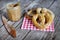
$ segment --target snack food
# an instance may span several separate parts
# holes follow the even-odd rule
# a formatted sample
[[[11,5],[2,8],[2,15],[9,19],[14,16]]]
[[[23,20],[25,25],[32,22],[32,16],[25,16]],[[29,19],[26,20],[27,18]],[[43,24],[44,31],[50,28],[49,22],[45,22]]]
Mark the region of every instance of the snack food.
[[[48,9],[44,8],[39,8],[35,9],[35,11],[36,13],[33,12],[33,10],[31,10],[27,13],[32,16],[31,18],[33,23],[36,27],[40,29],[44,29],[50,26],[53,21],[54,17],[54,16],[53,12]],[[30,16],[29,15],[29,17],[30,17]]]
[[[45,21],[45,20],[44,16],[42,16],[38,14],[37,14],[33,16],[32,19],[33,24],[40,29],[43,29],[44,27],[44,25],[43,25]]]
[[[48,9],[44,8],[40,8],[43,10],[39,10],[43,12],[39,14],[41,15],[42,14],[43,14],[45,18],[45,25],[46,27],[50,25],[51,25],[52,22],[54,18],[54,16],[53,12]],[[39,9],[38,7],[37,13],[38,13]]]

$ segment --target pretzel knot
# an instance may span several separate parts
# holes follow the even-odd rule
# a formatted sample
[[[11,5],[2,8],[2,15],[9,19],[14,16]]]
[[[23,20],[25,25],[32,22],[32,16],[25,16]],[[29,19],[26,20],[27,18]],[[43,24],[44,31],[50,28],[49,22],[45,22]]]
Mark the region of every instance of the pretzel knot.
[[[53,12],[45,8],[38,8],[34,9],[33,11],[33,9],[28,12],[28,14],[31,16],[29,16],[31,19],[33,23],[36,27],[40,29],[44,29],[51,25],[52,22],[54,18],[54,16]]]

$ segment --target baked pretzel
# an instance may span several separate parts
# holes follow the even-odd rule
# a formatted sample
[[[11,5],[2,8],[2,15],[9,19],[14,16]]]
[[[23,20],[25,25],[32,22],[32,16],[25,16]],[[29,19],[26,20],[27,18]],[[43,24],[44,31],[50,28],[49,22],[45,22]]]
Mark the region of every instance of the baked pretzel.
[[[40,29],[43,29],[44,27],[44,25],[43,25],[45,21],[45,20],[44,16],[39,15],[41,14],[37,14],[33,16],[32,19],[33,24]]]
[[[28,16],[26,16],[31,18],[33,23],[36,27],[40,29],[44,29],[51,25],[52,22],[54,18],[54,16],[53,12],[45,8],[39,8],[35,9],[33,11],[33,9],[28,12],[27,11]]]
[[[43,21],[44,22],[44,24],[42,23],[42,24],[37,25],[38,22],[36,22],[36,20],[37,18],[34,19],[35,16],[33,16],[32,21],[35,26],[41,29],[43,28],[44,29],[44,28],[47,28],[48,26],[50,26],[54,18],[54,15],[53,12],[50,11],[51,11],[45,8],[42,9],[42,8],[37,8],[37,14],[39,14],[40,15],[43,16],[42,18],[44,17],[44,19],[41,20],[45,20],[45,21]],[[41,18],[40,19],[41,19]],[[34,21],[35,20],[35,21]]]

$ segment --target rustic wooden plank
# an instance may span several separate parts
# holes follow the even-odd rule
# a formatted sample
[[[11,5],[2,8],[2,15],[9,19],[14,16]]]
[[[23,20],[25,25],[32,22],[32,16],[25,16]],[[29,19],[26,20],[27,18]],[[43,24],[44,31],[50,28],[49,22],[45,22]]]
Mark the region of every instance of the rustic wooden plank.
[[[36,2],[42,2],[42,0],[22,0],[24,1],[21,0],[20,2],[21,6],[21,10],[28,9],[32,9],[30,8],[36,7],[34,6],[38,3]],[[30,4],[31,4],[31,5],[30,6]],[[22,10],[22,12],[23,12],[23,11]]]
[[[3,24],[1,18],[1,13],[0,16],[0,28]]]
[[[45,32],[47,36],[47,33],[46,32],[36,31],[31,31],[26,37],[26,38],[22,40],[39,40],[40,39],[41,40],[45,34]]]
[[[22,40],[25,35],[29,32],[28,30],[24,30],[18,29],[17,32],[17,37],[15,38],[10,37],[12,36],[7,36],[9,37],[5,40],[10,40],[8,39],[15,40]]]
[[[5,28],[4,29],[4,25],[1,29],[0,27],[0,39],[3,39],[1,40],[5,39],[8,35],[8,34]]]
[[[55,34],[55,38],[53,39],[58,40],[60,40],[60,19],[59,19],[56,25],[55,31],[56,29]],[[59,16],[58,18],[60,18]]]
[[[55,38],[53,39],[58,40],[60,40],[60,20],[57,21],[59,22],[57,22],[55,30],[56,30],[55,33]]]
[[[56,25],[56,29],[55,27],[56,32],[60,32],[60,19]]]
[[[41,4],[40,1],[38,7],[42,7],[47,8],[55,1],[53,0],[42,0]]]
[[[55,40],[60,40],[59,36],[60,38],[60,30],[59,32],[60,28],[59,25],[60,27],[60,3],[59,5],[60,1],[60,0],[56,0],[52,6],[49,8],[54,12],[55,16],[55,37],[56,35]]]
[[[59,5],[60,1],[56,0],[52,6],[50,8],[54,13],[56,16],[60,16],[59,14],[60,12],[60,5],[59,7],[60,3]]]
[[[12,2],[17,2],[17,0],[0,0],[0,9],[5,6],[6,6],[7,3]]]
[[[56,35],[55,40],[60,40],[60,32],[56,32]]]
[[[58,0],[56,0],[52,6],[51,5],[50,10],[52,10],[54,12],[55,16],[55,21],[54,19],[55,25],[56,28],[58,26],[56,26],[59,21],[57,20],[60,20],[59,18],[60,14],[59,15],[60,11],[60,5],[59,7],[60,3],[59,5],[60,1]]]
[[[10,39],[10,38],[11,37],[7,38]]]

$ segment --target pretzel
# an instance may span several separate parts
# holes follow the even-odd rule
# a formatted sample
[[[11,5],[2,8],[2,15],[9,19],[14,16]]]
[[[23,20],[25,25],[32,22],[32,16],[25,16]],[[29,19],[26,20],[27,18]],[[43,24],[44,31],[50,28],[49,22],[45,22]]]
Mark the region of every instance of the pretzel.
[[[54,16],[53,12],[45,8],[41,9],[43,8],[37,8],[37,13],[41,15],[42,17],[43,15],[45,19],[45,23],[44,21],[45,24],[42,25],[44,26],[40,27],[42,26],[37,26],[37,25],[35,26],[41,29],[43,28],[41,27],[44,27],[43,29],[46,28],[51,25],[52,22],[54,18]],[[41,11],[41,12],[40,13],[40,11]],[[34,22],[33,23],[34,25]]]
[[[38,14],[37,14],[32,17],[32,21],[35,26],[40,29],[43,29],[44,27],[44,25],[43,25],[45,21],[45,20],[44,16],[42,16]],[[38,18],[38,23],[37,21]]]
[[[35,9],[33,11],[33,9],[28,12],[27,11],[28,17],[30,17],[33,23],[36,27],[40,29],[44,29],[51,25],[52,22],[54,18],[54,16],[53,12],[45,8],[39,8]]]

